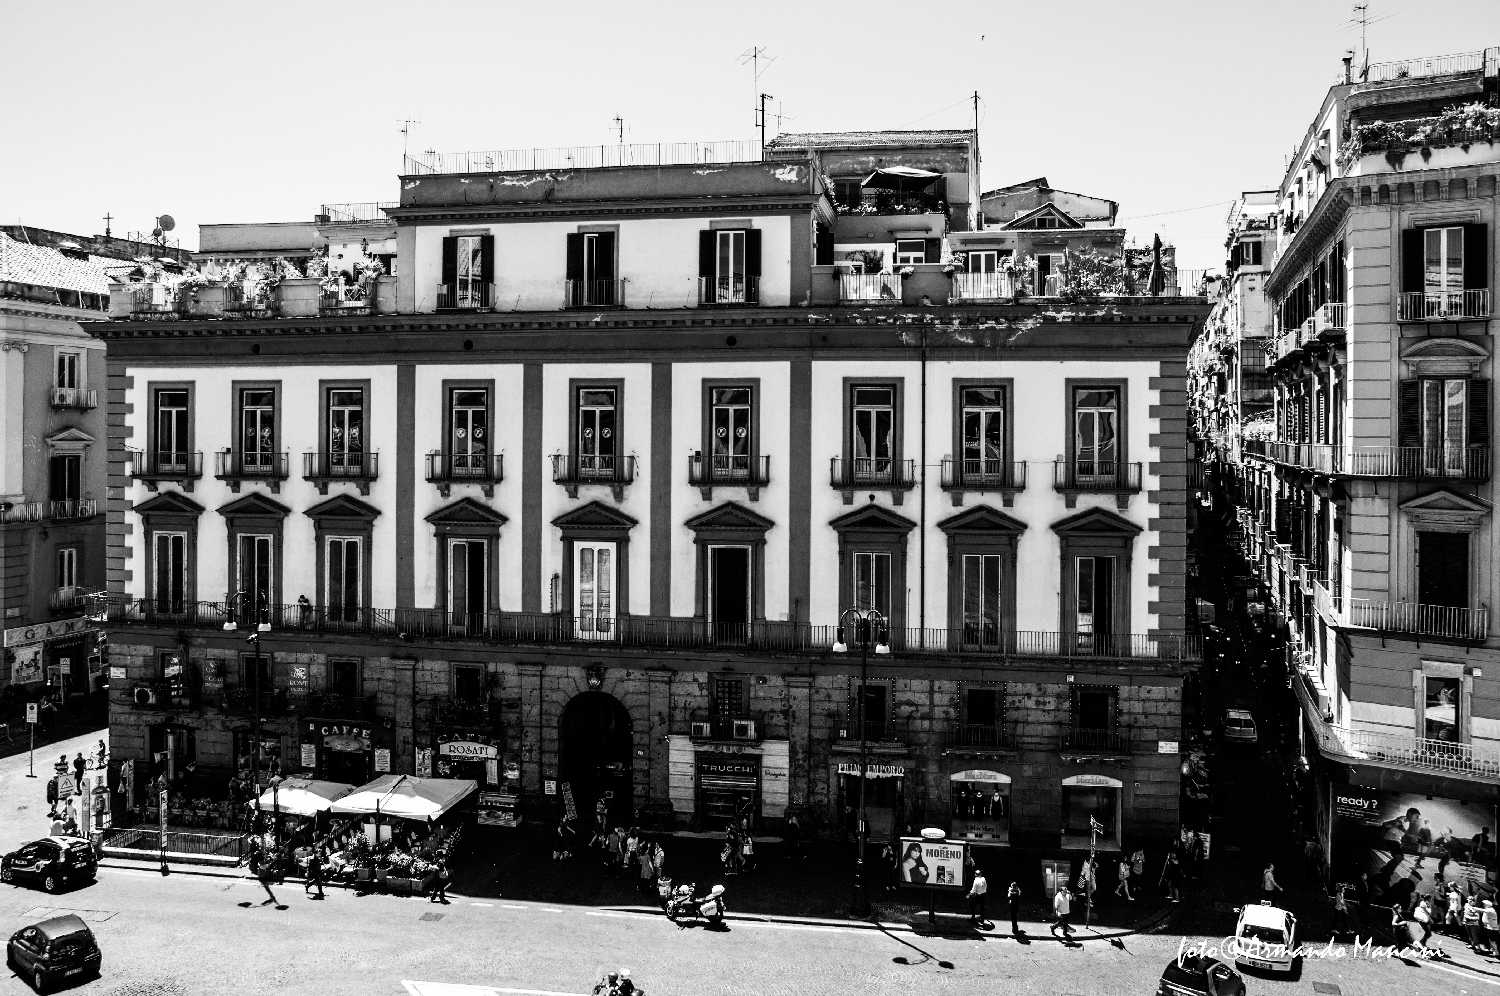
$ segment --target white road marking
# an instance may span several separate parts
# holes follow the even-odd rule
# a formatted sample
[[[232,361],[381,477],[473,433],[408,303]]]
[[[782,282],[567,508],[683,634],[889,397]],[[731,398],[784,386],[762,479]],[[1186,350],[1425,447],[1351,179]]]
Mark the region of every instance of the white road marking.
[[[470,902],[470,906],[485,907],[493,907],[495,904],[490,903],[476,902]]]
[[[500,904],[500,908],[511,909],[521,909],[523,910],[529,908],[524,905],[514,904]]]
[[[497,996],[497,994],[516,994],[516,996],[584,996],[582,994],[530,989],[423,982],[403,980],[402,984],[411,996]]]
[[[1494,986],[1500,986],[1500,980],[1490,979],[1463,970],[1440,965],[1429,961],[1423,963],[1428,967],[1447,972],[1463,977],[1472,981],[1482,982]]]

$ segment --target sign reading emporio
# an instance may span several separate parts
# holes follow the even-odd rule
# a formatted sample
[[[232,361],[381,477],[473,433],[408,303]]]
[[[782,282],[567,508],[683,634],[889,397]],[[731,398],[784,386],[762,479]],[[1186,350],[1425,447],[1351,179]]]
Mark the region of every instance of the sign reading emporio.
[[[81,617],[36,624],[4,630],[3,643],[4,647],[15,647],[45,642],[67,636],[75,636],[93,632],[86,618]]]

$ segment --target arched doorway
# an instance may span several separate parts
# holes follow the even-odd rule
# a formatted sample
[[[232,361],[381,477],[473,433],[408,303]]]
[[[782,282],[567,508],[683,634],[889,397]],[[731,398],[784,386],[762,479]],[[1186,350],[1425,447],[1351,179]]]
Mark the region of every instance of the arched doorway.
[[[596,802],[602,797],[607,799],[611,821],[623,823],[631,819],[634,810],[631,779],[633,746],[631,717],[623,705],[611,695],[596,690],[577,694],[566,706],[559,724],[559,780],[570,784],[582,825],[592,826]]]

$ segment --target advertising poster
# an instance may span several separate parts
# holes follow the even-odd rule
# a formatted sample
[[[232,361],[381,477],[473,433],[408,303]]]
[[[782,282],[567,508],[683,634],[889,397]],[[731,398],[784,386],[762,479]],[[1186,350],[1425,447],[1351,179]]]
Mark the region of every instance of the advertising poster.
[[[15,656],[12,671],[12,683],[19,684],[39,682],[43,680],[43,669],[40,646],[18,648],[14,652]]]
[[[965,843],[919,838],[901,838],[900,880],[904,886],[966,888],[964,869]]]
[[[433,757],[433,749],[426,747],[419,747],[416,752],[416,777],[432,777]]]
[[[1456,883],[1467,895],[1469,882],[1494,883],[1496,856],[1496,807],[1422,795],[1386,792],[1360,786],[1332,785],[1333,812],[1331,865],[1338,880],[1355,881],[1361,873],[1368,873],[1373,902],[1388,904],[1409,902],[1413,892],[1429,896],[1438,884]]]

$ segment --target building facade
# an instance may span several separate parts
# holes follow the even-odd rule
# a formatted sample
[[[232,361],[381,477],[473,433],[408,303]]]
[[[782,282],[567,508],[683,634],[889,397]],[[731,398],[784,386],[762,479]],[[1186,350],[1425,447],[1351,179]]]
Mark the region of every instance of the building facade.
[[[103,236],[80,236],[20,225],[0,226],[0,470],[0,609],[3,615],[5,658],[0,670],[0,686],[31,699],[47,693],[59,701],[96,690],[101,679],[96,627],[85,618],[88,593],[105,589],[104,507],[107,442],[102,399],[106,375],[103,343],[85,333],[79,323],[106,315],[110,279],[123,279],[139,256],[178,256],[162,247]]]
[[[1245,548],[1285,629],[1293,689],[1303,713],[1303,756],[1313,768],[1306,799],[1335,865],[1387,875],[1400,861],[1402,844],[1377,846],[1362,814],[1432,823],[1427,839],[1494,876],[1493,846],[1469,843],[1493,823],[1500,787],[1500,641],[1488,623],[1495,603],[1491,403],[1497,190],[1497,49],[1482,52],[1378,65],[1331,88],[1277,192],[1275,250],[1263,249],[1261,283],[1274,317],[1266,364],[1275,384],[1271,438],[1242,440],[1243,464],[1234,488]],[[1409,872],[1427,892],[1435,873],[1418,864]],[[1422,856],[1420,841],[1404,853]],[[1359,833],[1340,833],[1347,820]]]
[[[396,293],[364,314],[133,317],[134,288],[116,288],[114,318],[93,328],[109,346],[111,659],[127,676],[112,692],[111,748],[122,758],[167,755],[174,767],[226,773],[255,751],[289,769],[355,782],[382,770],[471,778],[542,813],[568,799],[586,813],[600,797],[680,825],[714,826],[742,808],[769,826],[796,810],[816,827],[836,828],[859,796],[861,739],[868,745],[866,802],[875,834],[934,824],[987,841],[1086,846],[1090,815],[1108,824],[1107,845],[1177,829],[1182,683],[1199,656],[1184,624],[1186,352],[1208,309],[1201,297],[1120,295],[1094,309],[1039,297],[963,307],[909,302],[898,271],[882,298],[817,256],[843,216],[814,156],[761,161],[452,174],[431,166],[404,178],[396,221]],[[849,608],[877,609],[885,621],[863,660],[853,628],[835,653],[841,618]],[[209,452],[235,473],[203,474]]]

